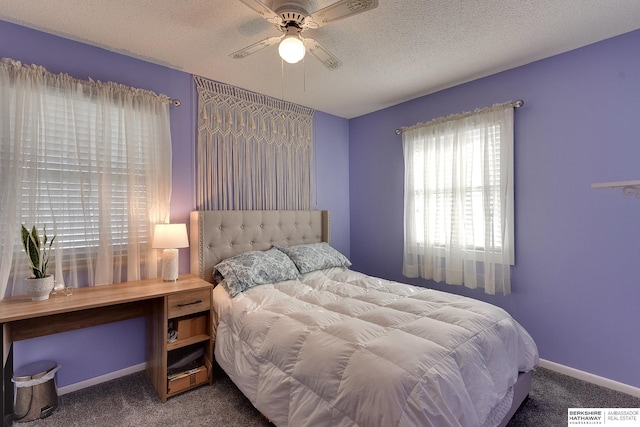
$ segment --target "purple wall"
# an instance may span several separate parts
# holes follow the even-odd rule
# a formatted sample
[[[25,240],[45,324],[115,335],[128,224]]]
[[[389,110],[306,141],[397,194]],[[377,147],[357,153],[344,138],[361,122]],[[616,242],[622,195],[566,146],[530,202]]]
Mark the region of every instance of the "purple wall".
[[[314,185],[315,193],[314,208],[330,210],[331,214],[331,225],[332,231],[331,244],[346,256],[350,257],[349,220],[349,182],[348,178],[349,158],[349,129],[347,120],[321,112],[316,112],[314,119],[314,136],[315,180]]]
[[[512,295],[491,297],[477,291],[420,280],[412,283],[482,299],[505,308],[532,334],[544,359],[640,388],[640,371],[637,366],[640,349],[640,278],[637,268],[640,252],[640,200],[626,196],[616,191],[591,189],[591,183],[640,179],[640,30],[350,120],[349,125],[351,256],[355,269],[394,280],[409,281],[402,276],[403,214],[403,160],[401,138],[393,132],[396,128],[509,100],[524,99],[525,105],[516,111],[515,135],[516,263],[512,270]]]
[[[189,222],[189,212],[195,208],[195,184],[196,94],[191,75],[186,73],[5,22],[0,21],[0,56],[44,66],[51,72],[64,72],[78,78],[111,81],[155,91],[181,100],[183,106],[171,108],[171,127],[173,146],[173,186],[171,206],[171,222]],[[36,360],[55,359],[62,367],[58,374],[58,385],[63,386],[140,364],[145,361],[145,323],[143,318],[18,342],[14,346],[15,368]],[[333,214],[333,236],[337,248],[349,253],[348,187],[345,183],[334,192],[331,188],[335,182],[348,183],[348,120],[320,113],[316,116],[315,137],[316,154],[317,194],[315,205],[321,209],[331,209]],[[180,251],[180,273],[189,273],[189,248]]]

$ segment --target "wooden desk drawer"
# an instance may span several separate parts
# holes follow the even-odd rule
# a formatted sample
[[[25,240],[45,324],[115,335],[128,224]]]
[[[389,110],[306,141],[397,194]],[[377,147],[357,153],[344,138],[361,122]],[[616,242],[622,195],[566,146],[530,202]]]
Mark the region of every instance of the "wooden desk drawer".
[[[168,296],[168,318],[173,318],[210,310],[210,289],[205,289],[203,290],[185,292]]]

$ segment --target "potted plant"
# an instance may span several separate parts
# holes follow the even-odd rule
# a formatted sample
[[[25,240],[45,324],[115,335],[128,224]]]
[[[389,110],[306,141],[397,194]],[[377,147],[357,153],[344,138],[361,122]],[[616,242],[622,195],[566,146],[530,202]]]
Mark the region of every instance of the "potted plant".
[[[32,296],[32,301],[39,301],[48,299],[50,293],[54,286],[54,276],[47,274],[47,270],[52,246],[56,236],[51,239],[47,248],[48,239],[46,233],[46,224],[43,229],[43,240],[41,241],[38,231],[34,224],[30,233],[23,224],[21,227],[21,234],[23,245],[29,261],[32,277],[26,279],[28,294]]]

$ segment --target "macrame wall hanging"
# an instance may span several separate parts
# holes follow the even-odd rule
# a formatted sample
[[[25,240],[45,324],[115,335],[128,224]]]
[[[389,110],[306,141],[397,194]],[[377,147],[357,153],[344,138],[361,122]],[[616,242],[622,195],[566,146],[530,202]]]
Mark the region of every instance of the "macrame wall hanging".
[[[312,122],[314,110],[221,83],[194,76],[198,94],[198,107],[199,111],[197,157],[197,210],[274,210],[279,209],[306,210],[311,208],[312,192]]]

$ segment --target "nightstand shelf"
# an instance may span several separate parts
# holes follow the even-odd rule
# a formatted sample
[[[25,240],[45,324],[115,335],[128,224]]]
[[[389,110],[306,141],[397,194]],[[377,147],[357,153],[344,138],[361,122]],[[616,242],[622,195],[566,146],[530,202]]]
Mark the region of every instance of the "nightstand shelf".
[[[204,334],[193,336],[186,339],[168,343],[167,346],[167,351],[171,351],[177,349],[202,342],[206,342],[211,339],[210,335]]]

